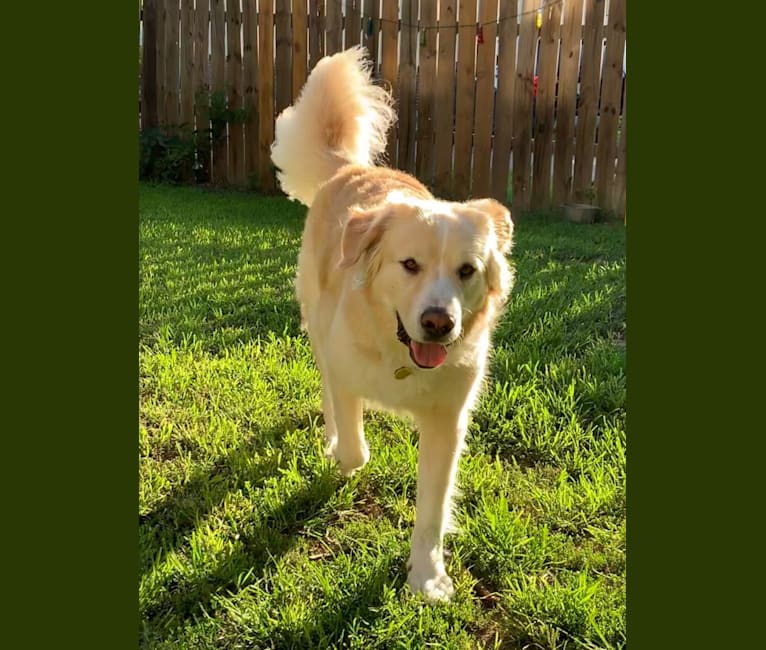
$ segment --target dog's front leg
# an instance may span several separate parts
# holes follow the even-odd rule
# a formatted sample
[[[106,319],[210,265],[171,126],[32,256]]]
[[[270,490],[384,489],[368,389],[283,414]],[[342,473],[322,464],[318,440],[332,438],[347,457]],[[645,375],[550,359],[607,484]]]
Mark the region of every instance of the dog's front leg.
[[[416,518],[412,539],[409,567],[408,583],[414,592],[422,592],[428,601],[448,600],[454,592],[452,582],[446,573],[443,555],[443,538],[449,519],[459,456],[463,445],[467,424],[467,412],[449,414],[443,412],[431,411],[427,413],[416,414],[416,422],[420,432],[419,443]]]
[[[330,397],[335,428],[333,437],[332,432],[328,434],[328,442],[327,455],[335,459],[339,464],[343,474],[349,476],[366,464],[369,458],[369,449],[365,439],[363,427],[363,404],[361,398],[348,390],[338,381],[330,381],[324,380],[324,398]]]

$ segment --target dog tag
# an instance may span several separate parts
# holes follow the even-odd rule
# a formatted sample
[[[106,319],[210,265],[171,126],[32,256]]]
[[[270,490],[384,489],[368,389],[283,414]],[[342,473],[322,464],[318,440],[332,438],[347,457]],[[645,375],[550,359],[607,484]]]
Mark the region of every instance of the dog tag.
[[[406,367],[399,367],[394,373],[395,378],[399,380],[403,379],[409,376],[413,373],[413,369]]]

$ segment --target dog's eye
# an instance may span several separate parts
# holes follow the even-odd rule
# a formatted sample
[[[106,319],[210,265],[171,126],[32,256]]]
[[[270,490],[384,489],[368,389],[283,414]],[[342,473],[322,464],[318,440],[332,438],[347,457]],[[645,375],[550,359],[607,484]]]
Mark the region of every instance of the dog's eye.
[[[420,269],[420,265],[412,258],[408,258],[400,262],[400,263],[406,271],[412,274],[416,274]]]
[[[458,270],[458,274],[461,279],[467,279],[471,277],[475,273],[476,269],[469,264],[463,264]]]

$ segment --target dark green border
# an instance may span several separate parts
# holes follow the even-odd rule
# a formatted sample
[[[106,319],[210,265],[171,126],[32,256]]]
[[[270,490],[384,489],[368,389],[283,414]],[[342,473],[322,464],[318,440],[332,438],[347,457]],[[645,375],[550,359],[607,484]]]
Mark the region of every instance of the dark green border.
[[[138,3],[85,3],[10,4],[4,9],[3,151],[5,159],[4,196],[11,205],[3,208],[5,277],[4,320],[6,324],[3,474],[5,481],[4,539],[13,546],[5,555],[3,582],[7,598],[2,638],[7,648],[136,648],[138,631],[136,551],[137,461],[137,83]]]
[[[746,37],[763,19],[741,5],[722,12],[712,7],[690,9],[688,4],[628,2],[631,115],[627,220],[628,264],[628,439],[629,455],[628,520],[628,640],[632,648],[680,648],[747,647],[746,637],[756,638],[759,618],[749,616],[745,586],[755,579],[747,565],[758,560],[757,533],[747,531],[761,505],[747,505],[746,499],[763,491],[754,484],[762,474],[762,455],[753,447],[764,426],[744,423],[764,400],[739,384],[744,373],[734,366],[742,361],[761,370],[752,355],[764,336],[753,326],[760,318],[739,316],[742,310],[758,312],[762,288],[741,296],[743,283],[757,279],[763,239],[755,231],[763,212],[762,201],[751,201],[745,192],[763,185],[757,161],[758,102],[750,90],[760,71],[746,70],[747,62],[760,60],[759,39]]]
[[[136,507],[137,503],[137,115],[137,4],[92,2],[78,5],[49,3],[38,15],[28,6],[6,8],[4,102],[6,172],[4,226],[6,353],[6,412],[4,451],[6,560],[4,582],[10,602],[3,638],[16,647],[62,647],[71,639],[78,648],[137,647]],[[739,514],[761,457],[751,445],[761,432],[742,422],[761,402],[736,387],[730,358],[749,360],[763,335],[737,316],[734,288],[759,268],[761,239],[752,228],[762,211],[762,202],[746,202],[744,190],[761,187],[756,168],[730,146],[753,146],[742,124],[757,124],[758,100],[746,96],[758,74],[744,72],[744,61],[758,61],[758,38],[744,38],[743,29],[761,23],[749,8],[693,13],[684,5],[629,2],[631,93],[628,253],[629,390],[628,589],[629,641],[633,648],[733,647],[741,635],[757,629],[758,619],[744,620],[739,588],[731,580],[751,577],[742,560],[761,557],[752,547],[758,534],[747,530],[760,509]]]

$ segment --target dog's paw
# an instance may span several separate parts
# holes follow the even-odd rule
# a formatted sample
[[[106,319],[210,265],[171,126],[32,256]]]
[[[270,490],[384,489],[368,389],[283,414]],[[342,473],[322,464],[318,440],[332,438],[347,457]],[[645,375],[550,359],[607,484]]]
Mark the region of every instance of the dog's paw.
[[[454,587],[451,578],[444,572],[439,570],[435,567],[428,566],[423,569],[418,569],[413,566],[409,573],[407,582],[413,593],[422,593],[426,601],[433,603],[449,601],[454,593]]]
[[[329,441],[325,449],[325,456],[337,462],[341,471],[344,476],[350,476],[363,467],[369,460],[370,454],[368,445],[364,442],[358,448],[349,448],[349,445],[343,446],[339,445],[337,437]]]

